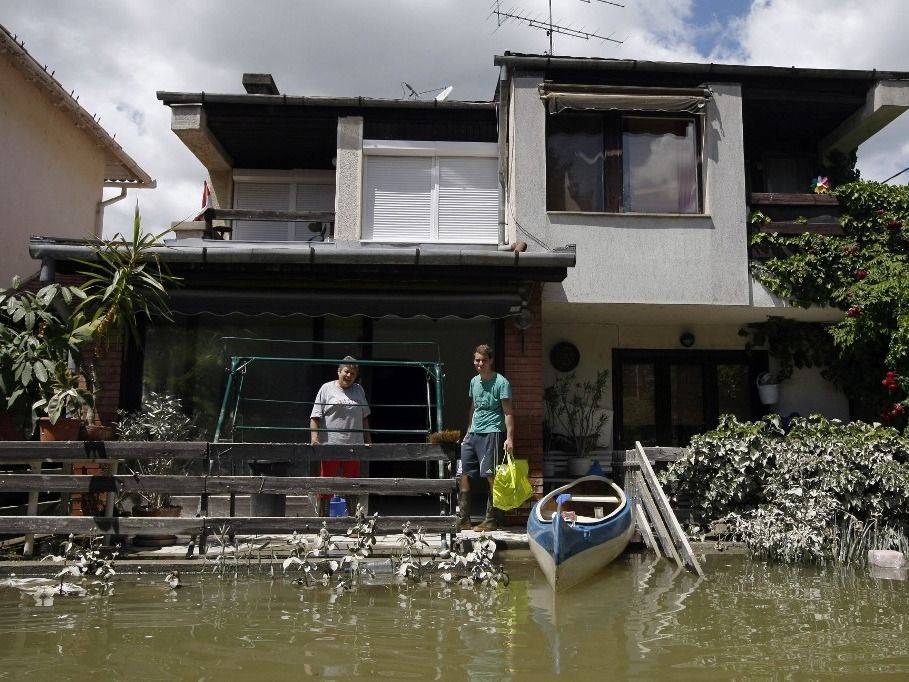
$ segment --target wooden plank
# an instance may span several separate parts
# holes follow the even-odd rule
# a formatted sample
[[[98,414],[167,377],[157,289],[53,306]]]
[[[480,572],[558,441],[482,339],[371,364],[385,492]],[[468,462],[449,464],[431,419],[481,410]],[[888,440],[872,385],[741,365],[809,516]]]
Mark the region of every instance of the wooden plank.
[[[671,535],[667,528],[642,476],[639,471],[634,473],[639,492],[641,502],[644,504],[646,515],[653,527],[656,537],[659,541],[666,556],[675,560],[678,566],[682,567],[684,564],[674,545]]]
[[[704,574],[679,523],[672,510],[668,500],[639,441],[635,443],[641,465],[641,473],[652,493],[676,544],[679,548],[685,563],[688,567],[703,578]]]
[[[294,532],[309,534],[318,533],[324,524],[332,534],[344,535],[354,522],[350,517],[219,517],[204,518],[184,517],[179,518],[119,517],[111,518],[97,517],[47,516],[0,517],[0,534],[48,533],[63,535],[71,533],[86,534],[93,532],[125,535],[166,533],[170,534],[193,535],[203,531],[210,536],[228,529],[234,534],[288,534]],[[460,526],[456,516],[429,516],[395,517],[378,517],[375,528],[378,534],[399,534],[405,522],[409,521],[414,529],[421,527],[428,533],[457,533]]]
[[[218,476],[208,478],[206,485],[208,494],[245,493],[298,494],[319,493],[390,495],[412,495],[449,493],[456,489],[458,481],[454,478],[433,479],[399,478],[355,478],[333,477],[243,477]]]
[[[32,460],[51,461],[78,460],[137,459],[157,459],[164,458],[180,460],[203,460],[207,457],[208,443],[202,442],[143,442],[111,441],[98,442],[80,441],[42,442],[37,441],[0,441],[0,463]]]
[[[749,195],[748,203],[753,206],[838,206],[839,202],[836,196],[831,194],[799,193],[779,193],[753,192]]]
[[[774,233],[789,236],[796,236],[804,234],[811,234],[833,236],[839,236],[845,234],[842,226],[838,223],[822,222],[804,223],[779,221],[774,221],[759,228],[760,232],[773,234]]]
[[[169,493],[173,495],[223,494],[234,493],[304,494],[317,493],[391,495],[412,495],[449,493],[456,488],[456,479],[376,478],[223,476],[143,475],[94,476],[54,474],[0,474],[0,492],[121,493]]]
[[[661,559],[663,555],[660,550],[644,511],[640,503],[635,502],[632,508],[637,528],[641,531],[642,537],[646,546],[656,554],[657,559]]]
[[[322,222],[333,223],[335,219],[335,211],[286,211],[242,209],[222,209],[208,208],[204,213],[205,220],[240,220],[289,222],[293,221],[308,222]]]
[[[457,455],[457,444],[453,443],[428,444],[424,443],[387,443],[367,445],[338,445],[322,444],[315,446],[305,443],[211,443],[211,457],[220,461],[223,465],[225,461],[252,460],[302,463],[324,459],[331,460],[394,461],[428,461],[453,460]]]

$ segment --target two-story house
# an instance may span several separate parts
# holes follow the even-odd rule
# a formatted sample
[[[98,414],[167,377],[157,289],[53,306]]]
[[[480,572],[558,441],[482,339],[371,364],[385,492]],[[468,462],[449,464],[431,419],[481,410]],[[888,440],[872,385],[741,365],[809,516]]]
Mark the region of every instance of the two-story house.
[[[143,352],[125,358],[121,402],[128,407],[148,388],[179,393],[194,412],[214,423],[223,391],[225,354],[354,356],[405,359],[418,352],[403,342],[435,342],[445,365],[444,426],[464,429],[472,347],[489,341],[500,351],[496,363],[515,385],[519,455],[530,458],[532,477],[541,485],[543,387],[572,369],[584,380],[607,368],[613,377],[606,406],[615,413],[606,440],[619,449],[634,443],[681,445],[726,412],[750,419],[771,408],[760,404],[755,380],[775,362],[763,352],[746,352],[740,328],[774,315],[821,321],[837,318],[837,310],[794,310],[775,298],[750,276],[749,212],[757,207],[775,220],[767,229],[836,229],[836,200],[807,192],[832,151],[850,152],[906,109],[909,74],[576,58],[506,54],[494,60],[501,69],[495,103],[281,95],[270,76],[246,74],[244,94],[158,93],[172,112],[172,129],[208,169],[215,203],[203,222],[175,226],[179,237],[159,254],[185,282],[172,295],[176,322],[149,327]],[[249,394],[269,404],[269,418],[305,423],[301,405],[327,376],[313,367],[246,377]],[[379,406],[426,402],[423,373],[373,368],[364,378],[379,428],[406,428],[418,415]],[[801,370],[785,384],[775,411],[848,417],[847,401],[813,370]],[[86,248],[34,239],[31,253],[65,271]]]
[[[532,249],[555,244],[577,244],[577,263],[563,282],[546,283],[543,290],[544,350],[561,345],[554,361],[563,371],[575,364],[580,375],[590,377],[600,368],[611,370],[615,445],[627,449],[637,440],[654,445],[685,445],[690,436],[711,426],[721,412],[751,418],[764,411],[755,389],[756,377],[768,367],[767,354],[745,353],[741,327],[777,314],[804,320],[835,320],[841,311],[788,308],[750,276],[749,212],[758,208],[775,219],[766,229],[836,229],[836,199],[809,194],[811,181],[836,151],[847,155],[909,107],[909,73],[896,73],[559,57],[507,53],[494,59],[501,71],[498,94],[506,240],[526,240]],[[776,411],[848,417],[847,401],[814,371],[804,370],[783,385]],[[554,381],[558,371],[546,361],[546,382]]]
[[[170,294],[176,321],[147,328],[144,348],[125,357],[121,402],[134,405],[143,389],[176,392],[204,424],[214,426],[225,385],[225,357],[235,354],[337,358],[349,354],[361,359],[425,360],[433,342],[444,365],[444,427],[464,430],[467,425],[469,380],[475,373],[471,356],[477,344],[490,343],[497,349],[496,364],[512,381],[519,429],[517,451],[539,463],[542,456],[542,360],[540,298],[543,282],[561,282],[576,259],[572,249],[523,251],[505,236],[496,103],[281,95],[270,75],[246,74],[244,94],[158,92],[159,99],[172,110],[172,129],[208,170],[214,207],[205,214],[209,221],[174,225],[178,237],[158,254],[184,282]],[[374,441],[425,438],[425,434],[382,433],[423,427],[427,420],[427,399],[438,407],[420,368],[364,366],[362,379],[373,407]],[[333,377],[334,367],[275,363],[244,375],[244,396],[256,401],[256,423],[308,427],[309,406],[320,383]],[[63,273],[86,249],[37,239],[32,244],[33,256],[53,261]],[[305,431],[258,434],[249,428],[241,437],[289,440],[308,437]],[[373,467],[372,475],[406,474]]]
[[[8,287],[14,274],[26,280],[37,272],[39,266],[29,257],[28,238],[37,233],[80,239],[102,236],[103,209],[109,204],[125,197],[128,188],[153,188],[155,183],[69,91],[27,51],[20,39],[0,24],[0,289]],[[119,189],[120,193],[106,200],[102,195],[105,188]]]

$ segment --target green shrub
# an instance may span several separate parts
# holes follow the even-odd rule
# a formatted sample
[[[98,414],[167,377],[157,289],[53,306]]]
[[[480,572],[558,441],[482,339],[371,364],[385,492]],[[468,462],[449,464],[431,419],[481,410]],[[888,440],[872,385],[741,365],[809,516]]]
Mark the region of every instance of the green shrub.
[[[673,496],[685,496],[691,499],[693,533],[699,534],[716,522],[728,523],[732,537],[745,542],[755,553],[786,561],[835,561],[846,563],[864,556],[865,549],[905,549],[909,515],[909,439],[893,428],[859,422],[845,424],[816,415],[794,419],[786,431],[777,415],[752,423],[743,423],[730,416],[722,416],[718,429],[694,437],[685,456],[669,468],[664,477]]]

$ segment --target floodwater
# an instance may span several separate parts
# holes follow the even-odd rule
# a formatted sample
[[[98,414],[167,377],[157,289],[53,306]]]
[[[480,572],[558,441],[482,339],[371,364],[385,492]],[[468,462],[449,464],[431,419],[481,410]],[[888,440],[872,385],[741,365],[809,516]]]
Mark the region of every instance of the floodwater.
[[[563,678],[577,680],[733,680],[909,678],[909,583],[873,579],[863,570],[771,566],[739,555],[713,555],[707,558],[705,580],[639,553],[620,558],[596,580],[555,597],[531,558],[507,561],[511,585],[497,588],[369,585],[339,594],[327,589],[304,589],[286,578],[247,577],[229,581],[210,574],[183,576],[184,587],[171,591],[158,576],[118,576],[114,595],[102,597],[57,597],[51,606],[37,606],[35,599],[7,586],[0,591],[0,678],[71,680],[106,679],[257,680],[366,678],[404,680],[525,680]]]

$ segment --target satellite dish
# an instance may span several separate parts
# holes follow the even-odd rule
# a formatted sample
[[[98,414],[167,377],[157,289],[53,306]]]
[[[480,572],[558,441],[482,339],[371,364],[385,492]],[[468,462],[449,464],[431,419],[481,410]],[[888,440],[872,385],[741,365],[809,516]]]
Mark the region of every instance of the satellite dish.
[[[435,100],[439,102],[444,101],[451,93],[453,89],[453,86],[449,85],[442,90],[437,96],[436,94]]]

